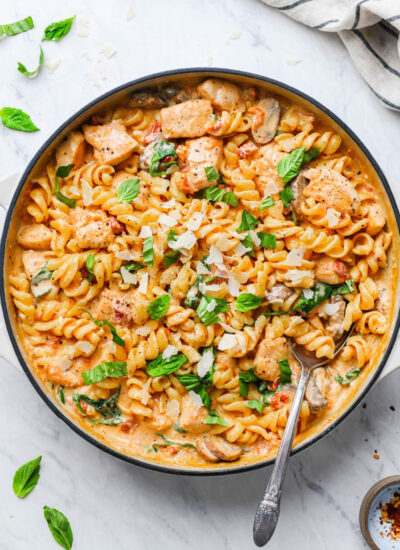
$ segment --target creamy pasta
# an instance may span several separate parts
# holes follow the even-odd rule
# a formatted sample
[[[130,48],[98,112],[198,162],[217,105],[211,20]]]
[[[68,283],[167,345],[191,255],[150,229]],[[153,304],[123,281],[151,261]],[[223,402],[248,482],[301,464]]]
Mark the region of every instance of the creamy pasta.
[[[392,235],[390,217],[382,193],[350,145],[327,123],[303,107],[264,90],[212,78],[200,82],[139,92],[123,104],[93,117],[63,140],[44,172],[31,181],[23,203],[14,240],[8,284],[15,308],[17,330],[25,352],[36,374],[68,414],[110,446],[126,454],[168,464],[204,467],[223,462],[250,463],[275,455],[286,424],[300,369],[290,350],[289,338],[322,358],[333,359],[336,342],[354,325],[354,330],[342,352],[325,367],[314,370],[301,408],[296,443],[333,417],[347,403],[378,358],[391,322],[393,289],[397,264],[390,259]]]

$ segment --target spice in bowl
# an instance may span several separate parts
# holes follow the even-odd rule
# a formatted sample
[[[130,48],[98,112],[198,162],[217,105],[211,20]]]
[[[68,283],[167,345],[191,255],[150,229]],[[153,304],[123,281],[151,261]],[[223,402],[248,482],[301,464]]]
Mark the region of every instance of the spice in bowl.
[[[383,503],[385,504],[380,503],[379,507],[381,511],[381,515],[380,519],[381,525],[388,524],[389,532],[385,534],[390,537],[394,540],[400,539],[400,494],[396,491],[393,496],[389,502]],[[384,533],[381,534],[384,536]]]

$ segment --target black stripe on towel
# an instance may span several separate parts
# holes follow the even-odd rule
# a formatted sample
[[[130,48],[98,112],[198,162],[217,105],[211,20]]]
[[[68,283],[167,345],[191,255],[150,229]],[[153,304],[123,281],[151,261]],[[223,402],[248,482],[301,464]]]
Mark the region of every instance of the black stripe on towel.
[[[400,111],[400,105],[397,105],[391,102],[384,97],[375,90],[367,83],[368,86],[377,98],[390,107],[399,111]]]
[[[332,19],[327,21],[326,21],[317,25],[312,28],[317,29],[321,29],[328,25],[332,23],[335,23],[339,21],[338,19]]]
[[[370,0],[362,0],[356,4],[356,10],[354,22],[352,28],[352,30],[356,29],[359,23],[360,17],[361,5],[369,1]]]
[[[351,31],[362,41],[367,48],[376,58],[381,63],[383,67],[393,74],[399,77],[400,77],[400,72],[396,70],[396,69],[392,67],[376,52],[368,42],[361,32],[357,30],[356,30]]]
[[[397,30],[393,28],[390,24],[386,24],[384,21],[380,21],[379,24],[380,27],[397,39],[399,34]]]
[[[281,11],[289,10],[314,0],[298,0],[293,3],[289,5],[281,7],[276,8]]]
[[[394,21],[400,19],[400,15],[395,15],[397,16],[392,16],[388,18],[387,17],[387,21],[392,22],[390,21]]]

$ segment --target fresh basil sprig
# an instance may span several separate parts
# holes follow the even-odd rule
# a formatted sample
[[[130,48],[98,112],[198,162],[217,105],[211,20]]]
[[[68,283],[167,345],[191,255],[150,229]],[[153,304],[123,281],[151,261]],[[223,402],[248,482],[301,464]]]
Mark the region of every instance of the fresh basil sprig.
[[[166,254],[164,257],[163,264],[164,267],[168,267],[176,263],[178,259],[180,254],[180,250],[178,249],[170,253]]]
[[[169,307],[171,298],[168,294],[165,294],[160,296],[150,303],[147,309],[147,313],[149,314],[150,318],[154,320],[158,320],[166,314]]]
[[[251,293],[243,293],[239,295],[236,301],[236,306],[237,310],[244,313],[251,310],[258,308],[263,301],[263,297],[259,297]]]
[[[58,41],[69,33],[73,22],[75,18],[75,14],[73,17],[49,24],[45,29],[42,41]]]
[[[258,232],[257,231],[257,236],[259,237],[261,241],[260,245],[261,247],[275,249],[276,247],[276,235],[268,233]]]
[[[211,399],[208,393],[206,388],[212,384],[213,368],[208,372],[206,377],[202,378],[195,374],[176,375],[180,383],[189,391],[193,391],[197,393],[201,398],[204,406],[209,409],[211,406]]]
[[[28,77],[32,77],[36,75],[40,70],[43,64],[44,59],[44,55],[42,47],[40,45],[40,51],[39,62],[38,67],[34,70],[29,72],[23,63],[19,62],[17,68],[19,72]]]
[[[190,443],[186,443],[176,442],[170,440],[160,433],[156,433],[156,435],[162,438],[163,442],[152,444],[153,448],[156,447],[174,446],[178,446],[186,448],[191,448],[196,449],[196,446]]]
[[[121,385],[116,392],[107,399],[93,399],[85,394],[75,393],[72,398],[78,409],[85,417],[87,415],[82,407],[81,400],[91,406],[102,416],[104,420],[94,420],[89,418],[88,420],[93,423],[105,423],[109,425],[115,425],[123,422],[121,416],[121,412],[117,405],[117,401],[120,393]]]
[[[287,384],[291,383],[292,372],[289,363],[287,359],[283,359],[278,361],[280,368],[280,383],[283,384]]]
[[[71,550],[73,542],[73,536],[71,528],[69,521],[63,513],[56,509],[44,505],[44,516],[48,524],[50,530],[56,542],[66,550]]]
[[[234,207],[238,207],[238,200],[236,196],[233,192],[225,190],[219,187],[215,186],[211,186],[204,189],[199,192],[199,197],[207,199],[210,203],[220,202],[224,202]]]
[[[163,140],[155,143],[153,149],[153,155],[150,163],[149,170],[151,176],[161,176],[166,174],[168,168],[174,165],[178,165],[177,158],[177,154],[175,150],[175,146],[173,143]],[[166,161],[165,159],[171,157],[173,160]]]
[[[281,199],[286,209],[289,206],[290,202],[294,200],[295,199],[294,195],[290,186],[286,186],[283,190],[279,192],[279,196]]]
[[[301,166],[305,163],[310,161],[316,158],[319,154],[319,148],[314,147],[309,149],[307,152],[303,146],[290,152],[289,154],[279,161],[278,166],[278,175],[282,178],[285,183],[287,183],[297,176],[300,170]]]
[[[148,363],[146,371],[149,376],[156,377],[171,374],[177,370],[187,361],[187,357],[183,354],[177,354],[163,360],[162,353],[156,358]]]
[[[178,423],[175,423],[173,426],[174,430],[175,430],[179,433],[184,434],[188,433],[187,430],[183,429]]]
[[[207,180],[210,182],[214,181],[219,180],[220,175],[219,174],[215,168],[216,167],[209,166],[207,167],[205,167],[204,170],[206,174]]]
[[[140,188],[140,178],[135,178],[133,179],[129,179],[122,182],[117,191],[117,197],[120,202],[130,203],[138,196]]]
[[[153,246],[154,242],[154,238],[153,236],[146,238],[143,244],[143,262],[148,265],[152,266],[154,261],[154,251]]]
[[[213,425],[216,424],[226,427],[228,426],[228,423],[221,417],[216,409],[210,409],[206,418],[205,423]]]
[[[40,463],[43,456],[39,456],[21,466],[15,473],[13,480],[13,490],[16,496],[20,498],[23,498],[29,494],[34,488],[37,484],[40,476]]]
[[[253,216],[246,210],[245,209],[242,213],[241,222],[238,228],[237,229],[238,232],[243,231],[254,229],[255,226],[261,222]]]
[[[239,373],[239,384],[240,396],[243,397],[247,397],[249,389],[249,383],[254,382],[258,382],[258,377],[254,374],[253,369],[254,368],[250,368],[248,371]]]
[[[66,404],[65,403],[64,386],[59,386],[57,390],[57,393],[60,400],[62,404]]]
[[[249,400],[246,405],[248,408],[257,410],[257,412],[261,414],[263,412],[264,404],[262,401],[258,401],[253,399],[254,400]]]
[[[125,342],[118,334],[116,329],[107,319],[99,320],[94,319],[90,312],[82,308],[82,312],[83,311],[88,314],[91,320],[99,327],[107,326],[110,330],[112,335],[112,338],[113,342],[122,347],[125,347]]]
[[[40,130],[32,121],[29,115],[19,109],[11,107],[3,107],[0,111],[0,117],[3,125],[11,129],[21,131],[28,132],[32,132]]]
[[[106,378],[118,378],[122,376],[126,376],[127,372],[127,366],[126,362],[105,362],[98,365],[91,369],[86,370],[82,372],[82,376],[84,380],[86,385],[97,383],[102,381]]]
[[[341,375],[337,374],[335,377],[335,379],[339,384],[344,385],[348,385],[352,382],[351,381],[358,377],[361,371],[359,368],[353,368],[346,371],[344,379]]]
[[[341,295],[354,292],[355,290],[354,282],[351,280],[346,280],[343,284],[337,285],[335,285],[332,291],[332,295]]]
[[[58,167],[55,177],[55,189],[54,191],[56,196],[61,202],[65,204],[70,208],[76,208],[76,200],[68,197],[64,195],[60,192],[60,183],[59,178],[64,178],[68,177],[71,171],[74,166],[74,163],[69,165],[63,166]]]
[[[90,283],[94,276],[93,268],[95,263],[95,255],[93,254],[89,254],[87,257],[86,262],[86,266],[88,273],[87,278],[89,282]]]
[[[264,210],[273,206],[275,203],[271,196],[268,196],[263,199],[263,200],[260,207],[259,206],[259,210]]]
[[[0,25],[0,37],[4,34],[9,36],[13,36],[25,32],[34,28],[34,23],[32,18],[33,17],[29,16],[19,21],[7,24]]]
[[[219,322],[220,320],[218,316],[219,313],[229,311],[226,298],[213,298],[203,295],[198,306],[196,312],[199,318],[205,326],[208,326]],[[208,311],[207,307],[212,301],[216,301],[216,308],[212,311]]]
[[[139,270],[144,268],[145,267],[141,264],[136,262],[132,262],[129,264],[127,264],[123,266],[127,271],[132,272]]]

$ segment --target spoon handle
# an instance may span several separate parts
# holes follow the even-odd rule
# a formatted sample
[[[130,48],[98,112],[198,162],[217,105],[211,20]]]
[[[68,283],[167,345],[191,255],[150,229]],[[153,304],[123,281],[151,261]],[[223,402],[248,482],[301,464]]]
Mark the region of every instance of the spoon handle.
[[[286,471],[299,414],[307,382],[311,371],[302,367],[300,376],[287,423],[272,473],[266,488],[265,493],[258,507],[255,517],[253,529],[253,536],[255,544],[260,547],[265,545],[269,541],[273,534],[278,521],[280,510],[280,501],[283,483]]]

